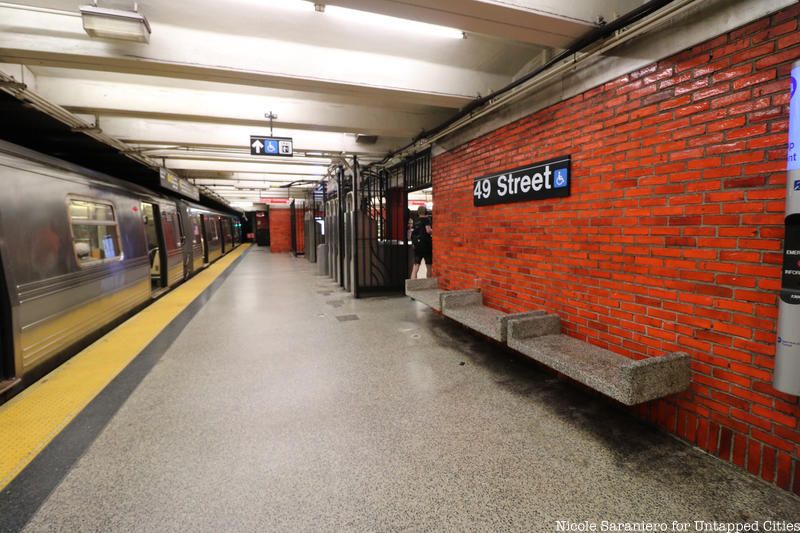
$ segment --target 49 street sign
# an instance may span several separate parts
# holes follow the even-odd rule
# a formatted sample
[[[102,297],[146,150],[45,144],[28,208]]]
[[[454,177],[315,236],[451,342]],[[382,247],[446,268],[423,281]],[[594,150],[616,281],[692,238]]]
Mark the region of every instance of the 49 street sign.
[[[565,156],[500,173],[476,178],[473,185],[473,194],[474,206],[480,206],[569,196],[571,179],[570,170],[571,156]]]
[[[262,156],[280,156],[293,157],[293,142],[292,138],[257,136],[250,136],[250,151],[251,155]]]

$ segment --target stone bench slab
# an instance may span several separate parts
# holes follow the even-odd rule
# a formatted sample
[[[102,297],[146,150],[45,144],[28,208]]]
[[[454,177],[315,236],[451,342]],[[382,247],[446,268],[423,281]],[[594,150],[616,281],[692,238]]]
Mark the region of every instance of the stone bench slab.
[[[482,294],[477,290],[464,290],[445,293],[441,295],[442,312],[446,316],[465,326],[491,338],[499,342],[506,342],[507,336],[507,324],[510,319],[544,315],[543,311],[509,314],[483,305]]]
[[[504,342],[504,330],[501,319],[505,314],[497,310],[480,305],[471,305],[462,307],[450,308],[444,307],[443,313],[446,317],[450,318],[480,333],[500,342]]]
[[[437,289],[425,289],[423,290],[406,290],[406,295],[417,301],[418,301],[432,308],[437,311],[441,311],[440,297],[445,291]]]
[[[684,353],[674,353],[637,361],[564,335],[560,335],[560,322],[555,315],[513,320],[509,324],[508,346],[539,362],[556,370],[561,373],[627,405],[633,405],[679,392],[688,388],[691,376],[689,355]]]
[[[507,342],[507,325],[510,319],[542,315],[545,311],[537,311],[509,314],[504,313],[498,310],[481,305],[472,305],[453,308],[449,308],[445,305],[443,309],[443,314],[457,322],[499,342]]]

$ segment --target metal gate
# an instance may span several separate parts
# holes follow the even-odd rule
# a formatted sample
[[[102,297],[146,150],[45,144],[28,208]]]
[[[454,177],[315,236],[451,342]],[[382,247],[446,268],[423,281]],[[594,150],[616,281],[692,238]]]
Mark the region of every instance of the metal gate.
[[[324,197],[325,227],[325,241],[328,246],[330,276],[338,282],[344,288],[346,284],[346,262],[345,203],[347,195],[352,189],[353,178],[347,175],[343,166],[339,166],[336,171],[336,177],[330,182],[331,187]]]
[[[304,232],[305,254],[306,259],[312,262],[317,262],[317,246],[325,243],[324,238],[321,221],[323,216],[324,197],[325,197],[323,185],[309,193],[309,198],[305,212],[304,223]]]
[[[338,269],[339,265],[338,254],[338,199],[332,196],[325,201],[325,222],[326,242],[328,245],[328,259],[329,273],[330,277],[338,281]]]
[[[430,150],[411,156],[392,170],[400,171],[401,165],[404,176],[406,188],[408,192],[424,189],[432,186],[431,155]]]
[[[356,177],[353,182],[357,184],[354,191],[355,203],[353,219],[355,280],[354,285],[354,295],[358,297],[377,292],[402,291],[404,287],[404,281],[408,276],[408,245],[406,231],[407,194],[405,179],[405,172],[385,169],[360,171],[357,161],[354,166]]]
[[[408,192],[431,186],[430,153],[426,152],[414,156],[389,169],[361,169],[355,156],[349,173],[344,166],[338,166],[334,179],[329,182],[329,190],[324,190],[320,203],[320,216],[324,216],[325,238],[330,276],[357,297],[378,293],[402,291],[410,270],[410,250],[407,231],[408,214],[407,203]],[[308,222],[313,223],[313,214]]]

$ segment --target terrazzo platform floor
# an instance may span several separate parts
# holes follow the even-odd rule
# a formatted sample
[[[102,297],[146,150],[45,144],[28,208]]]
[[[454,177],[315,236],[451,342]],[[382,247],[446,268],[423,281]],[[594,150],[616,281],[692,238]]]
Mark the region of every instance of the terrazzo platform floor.
[[[351,298],[304,260],[253,248],[189,324],[29,522],[25,531],[556,531],[556,520],[683,522],[698,520],[734,522],[772,519],[800,521],[800,500],[638,422],[610,401],[584,391],[486,341],[406,297]]]

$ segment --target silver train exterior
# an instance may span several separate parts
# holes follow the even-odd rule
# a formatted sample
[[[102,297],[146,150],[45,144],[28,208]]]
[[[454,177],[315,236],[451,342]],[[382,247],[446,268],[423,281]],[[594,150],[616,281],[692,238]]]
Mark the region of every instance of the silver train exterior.
[[[141,187],[0,141],[0,354],[0,384],[8,388],[42,367],[51,366],[96,334],[159,296],[235,247],[242,240],[237,217],[188,202],[160,195]]]

